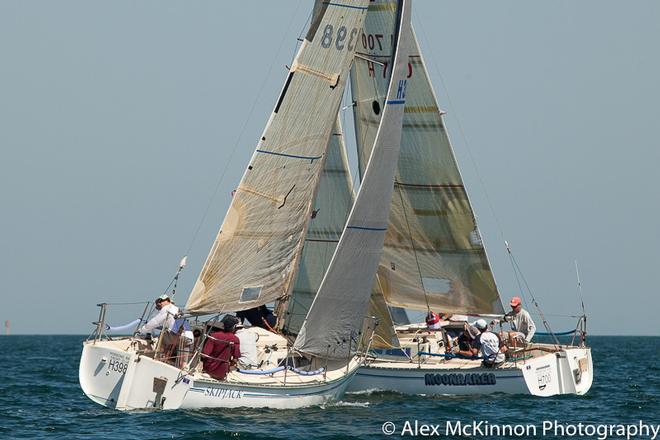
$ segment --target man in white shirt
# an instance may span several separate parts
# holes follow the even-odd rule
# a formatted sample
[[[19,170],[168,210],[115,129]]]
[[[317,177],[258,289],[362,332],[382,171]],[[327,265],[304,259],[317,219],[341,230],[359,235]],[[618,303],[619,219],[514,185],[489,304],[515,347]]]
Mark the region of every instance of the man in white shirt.
[[[479,347],[478,352],[479,356],[483,357],[483,365],[490,368],[498,366],[505,361],[505,353],[507,349],[497,334],[488,330],[488,323],[483,319],[478,319],[473,325],[481,332],[477,339]]]
[[[159,327],[167,330],[174,328],[175,316],[179,314],[179,310],[177,306],[174,305],[168,295],[164,294],[159,297],[156,301],[160,308],[158,314],[151,319],[139,329],[139,333],[144,334],[149,334]]]
[[[240,367],[246,369],[254,368],[258,366],[257,355],[257,345],[258,335],[252,328],[245,328],[241,325],[238,325],[235,335],[240,339],[240,357],[238,360]]]

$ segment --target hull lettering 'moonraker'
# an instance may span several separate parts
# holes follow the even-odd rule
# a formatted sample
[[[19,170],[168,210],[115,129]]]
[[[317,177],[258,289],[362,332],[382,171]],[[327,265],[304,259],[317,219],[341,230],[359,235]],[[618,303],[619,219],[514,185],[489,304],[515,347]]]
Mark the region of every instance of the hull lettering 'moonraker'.
[[[425,374],[425,385],[429,386],[436,385],[462,386],[475,385],[496,385],[496,377],[494,373],[474,373],[464,374],[458,373],[456,374]]]

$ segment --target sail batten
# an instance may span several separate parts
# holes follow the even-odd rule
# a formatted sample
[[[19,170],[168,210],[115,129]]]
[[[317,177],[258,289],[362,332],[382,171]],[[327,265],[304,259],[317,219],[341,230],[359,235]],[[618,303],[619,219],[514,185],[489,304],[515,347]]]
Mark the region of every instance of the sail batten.
[[[288,292],[295,275],[305,233],[312,212],[312,202],[326,158],[326,150],[355,51],[358,34],[362,27],[368,0],[341,0],[346,4],[358,8],[333,8],[317,0],[314,13],[314,25],[299,49],[269,120],[240,183],[237,187],[222,225],[186,305],[188,311],[195,314],[207,314],[242,310],[274,301]]]
[[[419,310],[430,308],[447,313],[502,313],[503,309],[468,196],[466,192],[443,120],[443,112],[435,96],[412,26],[409,30],[412,48],[408,63],[408,86],[400,152],[387,234],[378,272],[379,282],[374,284],[373,295],[384,295],[387,305]],[[358,52],[363,58],[357,58],[351,72],[351,89],[356,104],[354,111],[360,170],[361,176],[365,171],[364,166],[383,113],[378,111],[384,100],[387,88],[388,60],[392,50],[389,41],[395,29],[396,15],[393,8],[397,2],[392,0],[375,0],[370,7],[365,23],[367,42]],[[384,36],[380,44],[371,44],[369,36]],[[380,61],[383,65],[372,63],[364,58]]]

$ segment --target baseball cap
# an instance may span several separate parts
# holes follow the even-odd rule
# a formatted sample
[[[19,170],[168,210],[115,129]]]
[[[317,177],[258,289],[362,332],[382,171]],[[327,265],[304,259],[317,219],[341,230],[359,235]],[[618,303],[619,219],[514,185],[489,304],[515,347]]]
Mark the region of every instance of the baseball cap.
[[[515,296],[511,299],[510,304],[511,307],[516,307],[521,304],[521,298],[517,296]]]

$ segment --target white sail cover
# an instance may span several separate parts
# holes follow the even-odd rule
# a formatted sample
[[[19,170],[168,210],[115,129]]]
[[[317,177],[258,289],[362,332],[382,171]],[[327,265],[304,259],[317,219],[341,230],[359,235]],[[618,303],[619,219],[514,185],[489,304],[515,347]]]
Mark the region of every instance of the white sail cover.
[[[401,127],[405,102],[408,47],[406,39],[410,34],[407,30],[410,22],[410,9],[407,0],[401,0],[400,25],[401,31],[397,33],[397,47],[392,78],[383,112],[383,116],[361,186],[336,250],[316,297],[294,344],[294,348],[302,352],[329,359],[343,359],[353,355],[361,338],[361,331],[385,236],[401,137]]]
[[[388,305],[420,310],[431,309],[448,313],[502,313],[503,309],[470,203],[452,149],[415,35],[411,26],[409,37],[412,45],[408,69],[408,87],[399,160],[387,234],[378,272],[379,282],[374,284],[374,294],[384,294]],[[395,28],[396,0],[375,0],[370,5],[358,54],[351,73],[352,92],[356,105],[354,109],[360,171],[362,175],[379,125],[384,94],[387,89],[388,66],[391,54],[391,39]]]
[[[286,301],[286,308],[283,315],[277,317],[283,321],[282,329],[284,333],[294,335],[298,333],[315,297],[343,230],[353,202],[353,188],[340,121],[338,118],[327,148],[327,157],[320,180],[305,240],[299,267],[293,289]]]
[[[325,152],[366,13],[368,0],[339,0],[335,2],[317,2],[316,13],[307,35],[294,60],[279,99],[233,198],[223,223],[186,305],[188,311],[195,314],[217,313],[247,309],[273,301],[288,292],[310,215],[314,195],[325,158]]]

